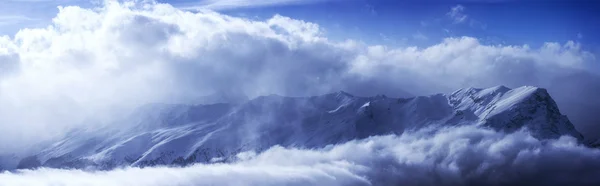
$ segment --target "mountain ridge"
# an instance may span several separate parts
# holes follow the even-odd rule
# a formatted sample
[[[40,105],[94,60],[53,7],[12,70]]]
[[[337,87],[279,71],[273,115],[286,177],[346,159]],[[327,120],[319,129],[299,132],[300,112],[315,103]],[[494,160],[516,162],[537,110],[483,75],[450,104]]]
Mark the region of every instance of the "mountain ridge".
[[[30,168],[39,166],[61,168],[80,168],[93,167],[101,169],[109,169],[121,166],[185,165],[193,163],[208,163],[234,160],[234,155],[242,151],[266,149],[275,145],[309,148],[321,147],[331,144],[336,144],[377,135],[395,134],[399,135],[406,131],[417,130],[426,127],[440,127],[462,125],[473,125],[492,128],[500,131],[511,132],[527,127],[535,138],[552,139],[565,135],[570,135],[582,141],[583,137],[573,126],[566,116],[562,115],[546,89],[528,86],[512,89],[502,86],[497,86],[486,89],[472,88],[460,89],[450,94],[438,94],[408,98],[390,98],[384,95],[369,97],[358,97],[343,91],[311,97],[290,97],[275,95],[261,96],[239,104],[218,103],[205,105],[157,104],[142,107],[129,118],[121,122],[133,127],[129,129],[117,128],[102,133],[96,132],[76,132],[72,135],[55,143],[37,154],[22,158],[16,168]]]

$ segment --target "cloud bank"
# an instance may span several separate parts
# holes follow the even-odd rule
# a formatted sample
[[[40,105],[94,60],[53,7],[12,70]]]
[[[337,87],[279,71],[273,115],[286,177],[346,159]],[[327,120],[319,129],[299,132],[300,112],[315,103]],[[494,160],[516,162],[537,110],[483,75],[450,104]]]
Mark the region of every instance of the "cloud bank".
[[[593,54],[582,49],[579,43],[571,41],[562,44],[549,42],[540,47],[501,45],[487,45],[472,37],[446,38],[438,44],[423,48],[415,47],[394,48],[380,45],[367,45],[357,40],[335,41],[328,39],[320,25],[279,15],[263,21],[254,21],[207,11],[193,13],[180,10],[169,5],[152,2],[126,2],[106,1],[99,7],[88,9],[75,6],[61,7],[52,24],[40,29],[23,29],[13,36],[0,36],[0,149],[4,152],[19,152],[23,149],[35,150],[35,144],[60,137],[69,130],[78,127],[93,128],[126,114],[132,109],[148,103],[192,103],[196,98],[216,92],[238,92],[252,98],[259,95],[278,94],[294,96],[319,94],[341,90],[360,95],[387,94],[393,96],[404,96],[403,92],[417,95],[451,91],[468,86],[485,87],[501,84],[509,86],[533,85],[545,87],[552,85],[555,79],[579,73],[589,74],[596,78],[598,62]],[[569,93],[576,90],[564,91],[562,85],[550,90],[551,94]],[[564,102],[590,98],[571,97]],[[588,87],[580,86],[582,93]]]
[[[238,162],[226,164],[199,164],[182,168],[155,167],[149,168],[130,168],[107,171],[88,172],[80,170],[63,170],[53,169],[23,170],[16,172],[7,172],[0,174],[0,185],[186,185],[408,185],[591,185],[599,183],[600,150],[579,146],[574,138],[565,136],[561,138],[547,141],[539,141],[524,131],[507,134],[471,126],[437,130],[426,129],[397,136],[379,136],[318,149],[301,149],[274,147],[262,153],[246,152],[238,154]]]

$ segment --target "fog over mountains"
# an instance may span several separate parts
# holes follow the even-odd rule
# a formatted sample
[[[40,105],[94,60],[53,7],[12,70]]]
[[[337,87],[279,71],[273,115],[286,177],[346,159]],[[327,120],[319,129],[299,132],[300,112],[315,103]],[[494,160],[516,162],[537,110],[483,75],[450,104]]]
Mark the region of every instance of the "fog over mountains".
[[[357,39],[332,39],[322,25],[277,14],[264,20],[223,14],[209,10],[189,11],[151,0],[114,1],[106,0],[89,6],[62,6],[51,22],[40,27],[24,27],[13,35],[0,36],[0,180],[0,185],[563,185],[598,185],[600,181],[599,118],[600,66],[594,53],[577,41],[542,43],[538,46],[490,44],[480,37],[450,35],[427,47],[372,45]]]
[[[592,184],[600,181],[591,173],[600,173],[594,166],[600,165],[600,150],[582,146],[583,138],[566,116],[561,114],[556,104],[545,89],[530,86],[511,89],[501,86],[484,89],[469,88],[458,90],[450,94],[440,94],[407,98],[391,98],[386,96],[360,97],[344,92],[337,92],[319,96],[306,97],[262,96],[239,104],[221,103],[202,105],[168,104],[152,104],[144,106],[120,122],[136,123],[121,125],[126,127],[107,128],[91,131],[77,130],[28,157],[11,157],[9,153],[2,156],[2,167],[9,170],[45,167],[34,172],[25,170],[2,174],[0,177],[20,183],[36,183],[24,178],[40,174],[50,174],[54,177],[44,181],[68,184],[80,183],[95,184],[123,184],[127,183],[164,185],[158,178],[155,182],[138,180],[130,181],[122,180],[98,181],[120,171],[137,176],[159,174],[167,170],[185,173],[189,178],[174,180],[174,183],[197,185],[192,179],[201,184],[257,184],[291,185],[300,184],[365,185],[480,184],[526,184],[549,175],[558,174],[572,177],[545,178],[541,183],[563,183]],[[221,174],[243,175],[246,180],[231,181],[209,172],[218,170],[226,172]],[[90,179],[82,182],[71,182],[64,180],[71,174],[79,174]],[[82,172],[77,170],[109,170],[105,173]],[[574,170],[587,172],[585,174],[572,174]],[[564,156],[573,156],[569,159],[556,159]],[[250,179],[253,175],[266,179]],[[556,169],[546,161],[552,161]],[[271,169],[284,172],[275,173]]]

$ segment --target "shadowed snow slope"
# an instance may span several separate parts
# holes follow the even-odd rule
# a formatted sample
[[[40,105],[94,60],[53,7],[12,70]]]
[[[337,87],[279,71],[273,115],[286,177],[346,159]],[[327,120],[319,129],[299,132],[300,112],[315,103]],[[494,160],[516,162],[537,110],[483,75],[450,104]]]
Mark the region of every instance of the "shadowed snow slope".
[[[180,105],[152,104],[141,108],[129,117],[118,122],[136,123],[130,128],[108,128],[97,131],[75,131],[65,139],[56,142],[40,152],[29,157],[11,158],[3,158],[2,165],[5,169],[28,168],[39,166],[61,168],[82,168],[91,167],[103,169],[110,169],[121,166],[186,165],[198,162],[229,162],[237,160],[236,153],[251,150],[260,152],[273,146],[308,148],[320,148],[332,144],[337,144],[378,135],[396,134],[428,128],[441,128],[449,126],[470,125],[510,133],[525,128],[530,131],[533,137],[540,139],[557,139],[566,134],[581,141],[582,137],[565,116],[560,113],[555,103],[545,89],[534,87],[522,87],[511,89],[501,86],[484,89],[469,88],[459,90],[449,95],[440,94],[410,98],[389,98],[385,96],[365,97],[357,97],[344,92],[338,92],[314,97],[285,97],[274,95],[259,97],[240,104]]]

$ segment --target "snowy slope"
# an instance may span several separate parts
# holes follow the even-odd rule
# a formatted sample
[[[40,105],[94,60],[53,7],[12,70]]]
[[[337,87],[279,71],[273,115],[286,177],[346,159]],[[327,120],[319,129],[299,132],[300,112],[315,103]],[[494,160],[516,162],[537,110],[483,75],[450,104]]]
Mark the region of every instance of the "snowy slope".
[[[36,166],[84,168],[88,166],[107,169],[125,165],[146,166],[169,164],[183,165],[196,162],[230,161],[233,154],[250,149],[261,150],[275,145],[305,147],[320,147],[375,135],[396,134],[425,127],[434,127],[458,125],[477,125],[509,132],[525,127],[531,130],[534,136],[540,138],[556,138],[562,135],[571,135],[581,140],[582,136],[574,128],[567,118],[559,112],[556,104],[545,90],[537,87],[521,87],[514,89],[499,86],[486,89],[467,88],[459,90],[449,95],[441,94],[408,98],[389,98],[385,96],[365,97],[357,97],[345,92],[338,92],[314,97],[286,97],[274,95],[259,97],[240,104],[180,105],[152,104],[141,108],[130,117],[121,121],[132,128],[105,129],[101,132],[85,131],[76,131],[67,138],[56,143],[31,157],[25,158],[17,165],[21,168]]]
[[[506,87],[499,86],[486,89],[464,89],[454,92],[450,97],[450,101],[454,108],[460,111],[465,111],[469,114],[473,114],[479,118],[479,123],[496,129],[507,130],[515,130],[525,126],[531,130],[533,135],[539,138],[557,138],[565,134],[573,136],[583,141],[583,136],[577,131],[567,117],[561,114],[556,104],[545,89],[530,86],[520,87],[512,90]]]

